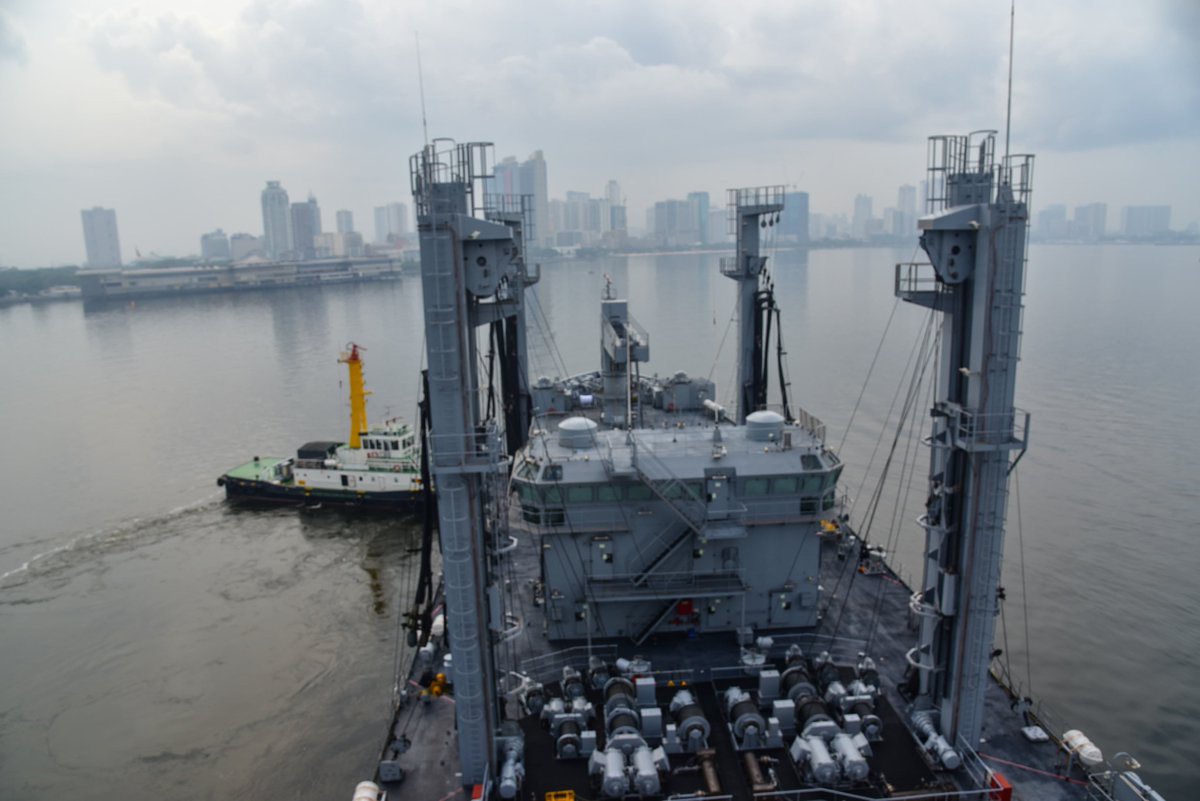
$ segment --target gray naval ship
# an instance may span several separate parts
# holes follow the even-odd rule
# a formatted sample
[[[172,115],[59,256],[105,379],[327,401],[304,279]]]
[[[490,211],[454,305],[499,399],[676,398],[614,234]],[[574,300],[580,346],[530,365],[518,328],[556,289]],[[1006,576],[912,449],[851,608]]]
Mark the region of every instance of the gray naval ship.
[[[396,684],[395,711],[374,780],[359,784],[354,799],[593,801],[600,799],[1083,799],[1162,801],[1127,753],[1107,759],[1083,733],[1063,725],[994,675],[993,629],[1001,600],[1000,577],[1009,472],[1025,450],[1029,416],[1013,407],[1026,257],[1032,156],[995,157],[992,131],[929,140],[929,208],[918,224],[929,263],[896,265],[896,295],[940,313],[940,344],[930,425],[923,579],[907,587],[847,517],[840,458],[828,447],[822,422],[783,399],[779,409],[766,408],[771,329],[780,319],[759,237],[784,208],[782,187],[730,190],[729,216],[737,251],[719,264],[739,293],[737,406],[724,409],[711,382],[678,374],[666,379],[643,377],[651,339],[609,283],[600,300],[600,369],[557,382],[527,379],[525,290],[541,278],[523,256],[531,220],[529,199],[492,196],[490,145],[437,140],[412,158],[411,173],[419,223],[427,350],[426,402],[428,470],[436,487],[436,525],[429,512],[416,605],[409,616],[412,671]],[[440,582],[435,575],[434,528],[440,545]]]

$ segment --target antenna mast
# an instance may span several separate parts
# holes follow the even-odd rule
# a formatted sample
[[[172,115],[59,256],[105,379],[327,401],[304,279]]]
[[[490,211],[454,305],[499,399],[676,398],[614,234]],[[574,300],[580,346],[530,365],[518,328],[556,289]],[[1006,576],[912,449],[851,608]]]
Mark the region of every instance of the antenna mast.
[[[1013,53],[1015,22],[1015,0],[1011,0],[1010,9],[1010,39],[1009,46],[1007,97],[1006,131],[1004,156],[1006,163],[1010,153],[1011,116],[1012,100]]]
[[[421,53],[419,41],[419,32],[414,31],[414,36],[416,44],[416,49],[418,72],[419,86],[424,143],[427,148],[429,144],[429,139],[426,115],[426,108],[423,84],[423,75]],[[1010,71],[1011,69],[1011,56],[1010,58]],[[1010,74],[1010,83],[1011,81],[1011,72]]]

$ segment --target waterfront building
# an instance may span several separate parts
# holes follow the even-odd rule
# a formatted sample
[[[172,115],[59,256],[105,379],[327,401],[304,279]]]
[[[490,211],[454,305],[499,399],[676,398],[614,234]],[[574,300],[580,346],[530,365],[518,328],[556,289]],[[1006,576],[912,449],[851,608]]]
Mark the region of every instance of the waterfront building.
[[[205,261],[222,261],[231,259],[230,240],[221,228],[201,236],[200,244],[201,258]]]
[[[1122,208],[1121,217],[1121,232],[1123,236],[1137,238],[1150,237],[1170,232],[1171,206],[1158,206],[1127,206]]]
[[[1066,237],[1068,228],[1066,206],[1062,204],[1052,204],[1039,211],[1037,218],[1037,225],[1034,232],[1040,239],[1058,239]]]
[[[852,237],[856,239],[866,239],[870,234],[872,227],[871,222],[873,218],[873,197],[861,194],[855,196],[851,232]]]
[[[316,222],[320,217],[314,218],[313,208],[315,201],[311,199],[307,201],[291,203],[292,255],[299,260],[309,260],[316,257],[316,237],[320,232],[317,227]]]
[[[531,222],[533,229],[531,240],[538,245],[552,246],[554,230],[550,226],[547,167],[542,150],[536,150],[523,163],[511,156],[502,159],[493,169],[493,179],[489,182],[486,190],[488,194],[509,195],[530,195],[533,205]]]
[[[342,234],[350,233],[354,231],[353,214],[351,211],[345,209],[336,211],[336,225],[337,233]]]
[[[97,207],[81,210],[81,214],[88,268],[120,267],[122,263],[115,210]]]
[[[244,260],[253,257],[264,257],[263,243],[261,238],[247,233],[235,233],[229,238],[230,258],[235,262]]]
[[[1074,233],[1078,238],[1089,241],[1096,241],[1106,237],[1107,207],[1106,203],[1092,203],[1079,206],[1074,209]]]
[[[261,200],[264,232],[262,246],[265,257],[272,259],[279,259],[292,249],[292,224],[288,194],[278,181],[267,181],[267,187],[262,191]]]
[[[899,187],[897,195],[897,204],[896,208],[898,213],[895,229],[890,232],[895,235],[911,236],[917,229],[917,188],[907,184]]]
[[[380,244],[385,244],[408,235],[408,211],[405,203],[393,202],[382,206],[374,207],[375,243]]]
[[[793,191],[784,193],[784,208],[780,215],[779,236],[781,240],[790,241],[799,244],[807,244],[809,240],[809,196],[807,192]]]
[[[709,224],[710,197],[707,191],[692,192],[687,195],[687,201],[689,206],[690,224],[696,232],[697,243],[704,244],[710,243]]]

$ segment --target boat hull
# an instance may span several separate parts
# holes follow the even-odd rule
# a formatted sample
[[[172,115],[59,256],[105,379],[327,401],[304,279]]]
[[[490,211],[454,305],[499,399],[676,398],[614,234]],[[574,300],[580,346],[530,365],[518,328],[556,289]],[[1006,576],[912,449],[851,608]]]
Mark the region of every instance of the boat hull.
[[[245,504],[263,504],[307,507],[330,505],[357,509],[413,513],[421,512],[424,508],[423,493],[419,490],[379,491],[372,492],[314,488],[233,477],[227,474],[218,479],[217,484],[225,488],[227,501]]]

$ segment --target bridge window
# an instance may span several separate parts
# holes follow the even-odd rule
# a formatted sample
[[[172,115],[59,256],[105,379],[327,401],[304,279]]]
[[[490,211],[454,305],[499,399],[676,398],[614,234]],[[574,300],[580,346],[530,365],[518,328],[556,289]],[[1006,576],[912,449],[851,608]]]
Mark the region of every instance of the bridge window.
[[[592,486],[588,485],[569,486],[566,490],[566,498],[568,503],[591,503],[594,499],[594,491]]]
[[[768,490],[768,478],[751,478],[749,479],[744,479],[742,483],[741,494],[744,496],[759,496],[767,494]]]
[[[630,501],[641,501],[650,500],[652,496],[651,488],[643,484],[632,484],[628,486],[626,496]]]
[[[599,502],[615,502],[620,500],[621,495],[619,486],[611,484],[603,484],[596,487],[596,500]]]
[[[796,477],[787,477],[783,478],[776,478],[771,481],[771,494],[786,495],[796,494],[798,490],[799,482]]]

